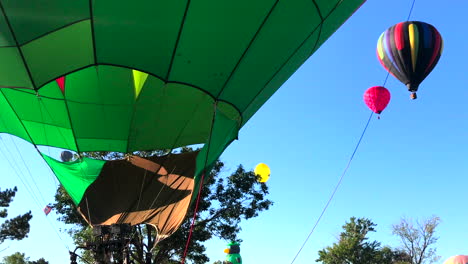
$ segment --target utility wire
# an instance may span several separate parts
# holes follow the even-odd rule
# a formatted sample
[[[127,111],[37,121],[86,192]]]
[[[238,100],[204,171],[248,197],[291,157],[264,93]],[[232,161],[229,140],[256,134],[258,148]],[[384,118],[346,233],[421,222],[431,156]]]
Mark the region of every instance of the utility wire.
[[[411,5],[409,13],[407,18],[406,21],[409,21],[410,18],[413,10],[414,9],[415,1],[417,0],[413,0],[412,3],[412,5]]]
[[[39,198],[41,198],[41,203],[46,204],[46,201],[43,196],[41,191],[36,182],[29,168],[29,167],[25,161],[16,143],[13,139],[14,138],[10,136],[10,139],[14,146],[23,164],[26,169],[27,173],[31,179],[39,194]]]
[[[293,259],[291,263],[292,264],[293,264],[302,250],[312,234],[316,228],[328,207],[337,191],[342,182],[345,175],[350,166],[350,165],[361,142],[369,125],[370,122],[373,115],[372,111],[362,133],[354,150],[341,176],[331,195],[322,211],[314,225],[312,229],[309,233],[306,239]],[[415,2],[417,0],[413,0],[407,17],[406,21],[409,21],[411,15],[414,8]],[[388,79],[390,72],[388,70],[382,86],[385,86],[388,80]]]
[[[39,193],[43,201],[40,201],[36,195],[34,190],[25,179],[26,178],[23,172],[15,160],[16,169],[13,164],[5,153],[1,149],[1,153],[5,158],[13,170],[16,175],[20,180],[23,184],[38,208],[41,213],[43,208],[42,206],[45,202],[44,198],[43,198],[39,189],[34,180],[33,182],[35,186]],[[58,232],[58,228],[53,224],[47,216],[44,216],[66,249],[68,250],[69,248],[63,239]],[[15,148],[18,152],[18,156],[19,155],[23,161],[25,167],[26,167],[30,177],[33,178],[32,174],[24,160],[19,149],[16,144],[10,136],[11,141],[12,139],[12,144],[14,144]],[[12,154],[2,139],[0,139],[5,149],[9,152],[10,156],[12,156]]]
[[[1,147],[0,150],[0,154],[4,156],[4,160],[6,160],[12,169],[14,173],[20,180],[33,200],[39,208],[41,207],[41,203],[38,198],[34,191],[34,190],[26,179],[26,177],[18,164],[17,165],[16,159],[13,158],[13,155],[7,146],[3,139],[3,137],[0,137],[0,141],[1,141],[3,145],[3,150]],[[5,154],[4,149],[7,151],[9,155]],[[12,159],[13,161],[10,160]]]
[[[295,262],[296,259],[300,253],[310,237],[318,225],[325,212],[330,204],[332,200],[343,180],[357,151],[370,123],[371,120],[374,113],[372,111],[364,128],[351,156],[343,172],[342,173],[340,178],[326,204],[314,225],[312,229],[309,233],[306,239],[295,256],[291,263],[291,264]]]

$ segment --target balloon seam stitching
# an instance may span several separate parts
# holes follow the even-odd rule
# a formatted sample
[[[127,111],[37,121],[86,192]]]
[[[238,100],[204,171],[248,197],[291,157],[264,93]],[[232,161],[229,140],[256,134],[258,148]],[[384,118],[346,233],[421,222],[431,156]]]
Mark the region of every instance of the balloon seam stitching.
[[[320,24],[316,26],[291,54],[278,69],[266,83],[257,93],[241,112],[243,116],[245,111],[249,108],[256,98],[264,91],[267,86],[274,78],[284,67],[290,60],[298,51],[316,31],[330,16],[340,5],[343,2],[338,2],[330,11]],[[310,57],[313,53],[314,51],[308,56]],[[308,59],[307,57],[306,60]]]
[[[69,109],[68,101],[65,95],[67,94],[65,92],[64,96],[63,101],[65,105],[68,119],[70,127],[71,132],[73,136],[73,139],[77,153],[81,156],[79,147],[73,124]],[[66,139],[64,136],[64,140]]]
[[[184,27],[190,4],[190,0],[187,0],[187,2],[184,13],[178,33],[177,37],[172,53],[171,59],[169,65],[168,70],[166,74],[166,78],[164,79],[168,80],[170,76],[176,53],[178,48],[179,43],[182,33]]]
[[[64,25],[59,27],[52,30],[39,35],[29,40],[25,41],[22,43],[21,44],[19,43],[15,46],[16,45],[10,46],[1,46],[0,48],[7,47],[22,47],[34,41],[44,37],[51,34],[59,31],[70,26],[77,24],[84,21],[89,20],[89,18],[83,18],[70,23]]]
[[[137,70],[148,74],[168,84],[180,84],[188,86],[195,89],[199,90],[209,96],[214,100],[212,101],[218,101],[223,102],[229,105],[235,109],[238,113],[242,122],[243,118],[242,113],[238,107],[232,103],[223,99],[217,99],[214,95],[202,88],[198,86],[191,84],[183,82],[177,81],[168,81],[159,76],[149,72],[128,66],[116,64],[108,63],[94,63],[96,64],[91,64],[69,71],[60,76],[65,76],[79,71],[91,67],[96,67],[100,65],[119,67],[133,70]],[[38,90],[40,89],[57,78],[54,77],[44,83]],[[7,88],[11,89],[18,88],[23,88],[21,87],[8,87],[0,85],[0,88]],[[63,99],[44,96],[41,97],[58,100],[62,100]],[[30,88],[24,88],[26,89],[33,90]],[[69,100],[71,103],[75,101]],[[18,90],[22,92],[27,92]]]
[[[95,36],[94,21],[93,8],[92,4],[92,0],[89,0],[89,10],[91,33],[92,40],[93,56],[94,62],[96,65],[97,61],[97,57],[96,44]]]
[[[11,34],[15,42],[20,56],[28,75],[34,90],[36,90],[36,86],[30,70],[27,63],[23,53],[19,44],[15,33],[13,30],[12,26],[6,13],[3,5],[0,0],[0,8],[2,12]]]
[[[276,0],[276,1],[270,9],[270,10],[251,39],[249,43],[240,57],[238,61],[232,70],[221,89],[218,93],[216,97],[217,98],[219,98],[222,94],[224,90],[233,76],[249,50],[254,42],[257,38],[260,32],[263,28],[270,16],[273,12],[280,0]]]
[[[18,114],[13,108],[10,102],[10,101],[5,95],[2,89],[0,89],[0,91],[8,104],[15,115],[17,119],[20,123],[25,132],[28,136],[30,140],[30,141],[39,153],[41,153],[40,152],[36,144],[32,138],[32,137],[26,128],[23,122],[19,117]],[[1,6],[1,2],[0,4]],[[3,121],[3,118],[2,119]]]
[[[321,20],[321,22],[319,26],[319,30],[317,38],[312,49],[312,51],[309,57],[314,53],[320,40],[322,33],[323,26],[324,20],[323,16],[319,7],[317,3],[316,4],[316,0],[312,0],[313,3]],[[342,1],[338,2],[341,3]]]

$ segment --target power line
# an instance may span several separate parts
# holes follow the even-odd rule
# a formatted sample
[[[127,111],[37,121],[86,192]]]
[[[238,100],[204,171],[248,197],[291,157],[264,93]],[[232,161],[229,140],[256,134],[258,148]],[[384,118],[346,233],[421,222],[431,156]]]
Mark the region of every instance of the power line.
[[[309,233],[306,239],[295,256],[291,263],[291,264],[295,262],[296,259],[309,239],[312,234],[318,225],[328,207],[342,182],[346,174],[355,155],[366,132],[372,118],[373,114],[373,112],[372,111],[357,143],[343,172],[342,173],[340,178],[326,204],[314,225],[312,229]]]
[[[340,178],[331,195],[322,211],[310,232],[309,233],[306,239],[293,259],[291,263],[292,264],[293,264],[302,250],[312,234],[318,225],[320,221],[328,207],[337,191],[342,182],[345,175],[350,166],[350,165],[361,142],[369,125],[371,119],[373,115],[372,111],[369,117],[361,135],[351,156]],[[417,0],[413,0],[407,17],[406,21],[409,21],[411,15],[414,8],[415,2]],[[390,72],[391,71],[388,71],[385,78],[382,86],[383,86],[387,83]]]

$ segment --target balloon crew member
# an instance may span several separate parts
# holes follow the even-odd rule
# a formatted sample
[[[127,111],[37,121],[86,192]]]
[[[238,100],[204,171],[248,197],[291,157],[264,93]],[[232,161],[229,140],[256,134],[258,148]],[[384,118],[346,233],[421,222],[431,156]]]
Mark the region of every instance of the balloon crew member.
[[[242,264],[242,259],[240,255],[240,244],[236,242],[232,242],[227,245],[229,247],[225,249],[224,252],[228,254],[226,257],[226,261],[223,262],[223,264]]]

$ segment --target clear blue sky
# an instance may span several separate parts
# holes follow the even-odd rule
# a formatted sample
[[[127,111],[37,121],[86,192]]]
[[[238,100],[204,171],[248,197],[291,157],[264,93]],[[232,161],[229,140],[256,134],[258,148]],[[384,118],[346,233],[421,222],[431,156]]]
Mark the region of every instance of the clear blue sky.
[[[315,222],[339,178],[355,146],[370,113],[362,99],[363,92],[369,87],[383,84],[386,74],[375,56],[376,40],[384,30],[396,23],[406,20],[412,0],[369,0],[278,90],[241,131],[239,137],[223,154],[222,159],[232,171],[239,163],[250,169],[260,162],[268,163],[273,173],[268,183],[274,206],[257,218],[243,223],[241,254],[245,263],[290,263]],[[443,220],[436,232],[440,238],[436,246],[442,261],[455,254],[468,254],[466,239],[468,232],[465,189],[468,184],[468,132],[467,119],[468,77],[466,63],[468,56],[468,39],[466,30],[467,0],[417,0],[411,18],[430,23],[437,27],[444,40],[444,51],[436,68],[420,87],[417,100],[411,101],[405,87],[390,75],[386,86],[392,94],[392,99],[381,120],[373,119],[345,179],[321,222],[295,263],[313,263],[317,256],[317,251],[335,242],[343,224],[352,216],[369,218],[377,224],[377,232],[371,236],[385,245],[398,246],[398,241],[391,233],[390,227],[402,217],[424,218],[436,214]],[[24,252],[34,260],[43,256],[53,264],[68,263],[68,254],[65,245],[74,248],[66,233],[60,233],[63,241],[59,239],[50,223],[57,229],[64,227],[55,220],[56,215],[51,213],[46,220],[42,211],[43,205],[35,204],[3,155],[13,155],[17,152],[8,136],[2,135],[0,165],[2,188],[18,185],[19,191],[11,209],[11,216],[31,209],[34,215],[30,237],[22,241],[3,243],[0,247],[0,259],[17,251]],[[26,170],[22,159],[17,156],[10,161],[19,165],[27,180],[32,175],[41,191],[44,203],[53,201],[55,182],[50,171],[30,145],[14,138],[30,171]],[[224,241],[213,240],[206,243],[211,262],[224,259]],[[4,141],[12,154],[5,150]]]

